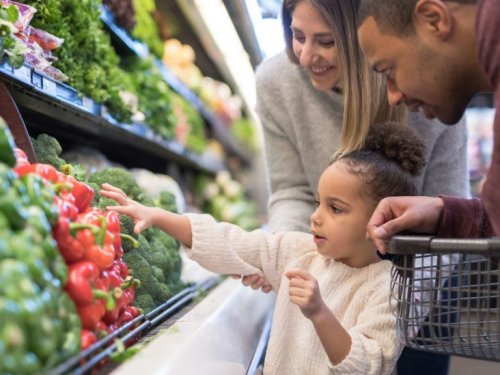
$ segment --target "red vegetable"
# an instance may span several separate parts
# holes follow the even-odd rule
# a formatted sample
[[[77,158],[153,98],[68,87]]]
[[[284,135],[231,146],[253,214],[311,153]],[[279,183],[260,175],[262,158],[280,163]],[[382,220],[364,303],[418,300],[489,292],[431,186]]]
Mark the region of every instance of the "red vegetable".
[[[81,347],[82,351],[90,347],[90,346],[96,342],[96,337],[94,333],[84,328],[81,332]]]
[[[72,176],[66,176],[67,181],[73,184],[73,188],[71,192],[75,199],[75,203],[80,213],[84,212],[89,208],[92,201],[95,193],[93,189],[88,185],[82,182],[78,181]]]

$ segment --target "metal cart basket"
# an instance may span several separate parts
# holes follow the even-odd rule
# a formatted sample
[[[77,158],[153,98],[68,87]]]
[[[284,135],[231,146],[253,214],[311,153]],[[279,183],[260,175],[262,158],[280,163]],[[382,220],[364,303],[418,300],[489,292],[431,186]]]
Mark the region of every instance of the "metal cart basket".
[[[495,361],[500,361],[500,272],[499,268],[500,248],[500,238],[470,240],[460,239],[442,239],[426,236],[394,236],[389,243],[389,253],[394,254],[391,285],[392,293],[391,303],[397,303],[398,310],[398,328],[408,347],[427,351]]]

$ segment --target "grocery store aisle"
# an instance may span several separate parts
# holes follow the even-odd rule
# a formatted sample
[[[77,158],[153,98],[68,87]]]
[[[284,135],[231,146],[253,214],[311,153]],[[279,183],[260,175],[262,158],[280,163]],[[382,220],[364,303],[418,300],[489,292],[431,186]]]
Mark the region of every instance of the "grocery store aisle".
[[[451,362],[449,374],[452,375],[468,375],[472,374],[477,375],[481,375],[500,374],[500,362],[483,361],[466,358],[458,357],[452,357]]]

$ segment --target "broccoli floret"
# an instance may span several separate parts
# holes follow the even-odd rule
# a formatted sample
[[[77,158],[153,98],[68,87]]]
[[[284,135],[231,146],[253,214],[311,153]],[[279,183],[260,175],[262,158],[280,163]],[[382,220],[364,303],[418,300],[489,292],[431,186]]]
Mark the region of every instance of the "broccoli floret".
[[[62,152],[62,148],[58,141],[54,138],[46,134],[40,134],[36,139],[32,139],[32,143],[35,154],[38,162],[41,163],[53,165],[55,167],[59,170],[61,170],[62,166],[66,164],[65,160],[59,157]]]
[[[169,288],[166,284],[159,284],[159,288],[155,290],[155,302],[159,305],[167,300],[171,295],[172,294],[170,289]]]
[[[100,191],[100,186],[94,183],[88,183],[87,181],[87,183],[94,191],[95,192],[94,197],[91,203],[92,208],[93,207],[96,207],[101,197],[99,193]]]
[[[160,207],[168,211],[177,213],[177,208],[175,195],[167,191],[162,191],[159,196],[157,200],[155,201],[155,205]]]
[[[133,277],[139,279],[141,283],[138,289],[141,293],[140,294],[146,293],[154,297],[158,290],[160,286],[159,282],[154,276],[151,271],[149,264],[140,253],[139,251],[130,251],[123,255],[123,259],[128,266],[132,271]]]
[[[134,200],[138,201],[142,203],[141,199],[143,195],[141,190],[139,186],[136,182],[134,178],[129,172],[122,168],[113,167],[111,168],[106,168],[91,175],[88,180],[89,182],[97,184],[100,187],[104,183],[108,183],[123,190],[125,194]]]
[[[152,271],[156,279],[161,283],[165,283],[165,277],[162,269],[156,266],[152,266]]]
[[[139,294],[141,295],[136,295],[133,305],[144,310],[145,314],[153,310],[156,306],[152,296],[148,294]]]

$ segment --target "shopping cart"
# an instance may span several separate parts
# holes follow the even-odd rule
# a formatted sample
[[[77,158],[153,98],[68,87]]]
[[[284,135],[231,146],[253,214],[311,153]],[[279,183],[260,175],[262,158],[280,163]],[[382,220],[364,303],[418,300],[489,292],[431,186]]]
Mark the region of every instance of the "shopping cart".
[[[389,253],[394,254],[391,285],[392,293],[391,303],[398,303],[398,328],[407,346],[415,349],[487,360],[500,361],[500,272],[499,268],[500,248],[500,238],[470,240],[458,239],[442,239],[426,236],[394,236],[389,243]]]

